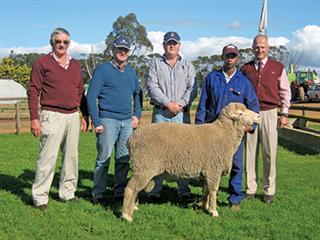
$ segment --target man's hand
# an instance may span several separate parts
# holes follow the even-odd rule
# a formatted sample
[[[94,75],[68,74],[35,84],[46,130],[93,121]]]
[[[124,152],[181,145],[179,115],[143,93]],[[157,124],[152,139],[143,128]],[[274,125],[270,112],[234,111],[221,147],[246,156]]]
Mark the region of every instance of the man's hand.
[[[253,130],[252,126],[248,125],[246,125],[244,131],[246,133],[252,133],[253,131]]]
[[[81,131],[86,132],[88,130],[89,126],[89,116],[83,116],[81,122]]]
[[[171,113],[175,115],[176,115],[183,110],[183,109],[182,105],[176,102],[169,102],[169,105],[168,103],[167,107],[170,112]]]
[[[135,128],[137,127],[139,123],[139,119],[135,116],[133,116],[131,120],[132,120],[131,125],[134,129]]]
[[[288,125],[289,123],[288,118],[284,116],[280,116],[279,120],[278,121],[278,125],[281,129],[282,128]]]
[[[96,133],[100,134],[104,132],[104,128],[103,125],[98,125],[100,126],[95,127],[94,131],[95,129],[95,133]]]
[[[41,134],[41,125],[39,119],[35,119],[31,120],[30,124],[30,128],[32,133],[35,137],[39,137]]]

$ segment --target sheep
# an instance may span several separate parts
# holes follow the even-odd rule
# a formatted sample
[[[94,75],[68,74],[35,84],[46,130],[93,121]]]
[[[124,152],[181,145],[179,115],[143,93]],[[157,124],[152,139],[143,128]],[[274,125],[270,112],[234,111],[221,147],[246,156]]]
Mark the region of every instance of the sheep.
[[[142,190],[149,191],[154,187],[153,177],[160,175],[177,179],[184,179],[195,178],[204,180],[204,194],[203,207],[207,211],[214,217],[219,216],[216,207],[216,196],[219,186],[221,175],[229,174],[231,170],[233,156],[240,144],[245,132],[245,126],[258,122],[259,114],[249,110],[242,103],[231,103],[223,108],[216,121],[209,124],[195,125],[171,123],[158,123],[142,126],[134,131],[128,142],[129,151],[131,160],[132,176],[125,189],[122,213],[122,218],[131,223],[134,210],[137,210],[137,204],[136,200],[138,193]]]

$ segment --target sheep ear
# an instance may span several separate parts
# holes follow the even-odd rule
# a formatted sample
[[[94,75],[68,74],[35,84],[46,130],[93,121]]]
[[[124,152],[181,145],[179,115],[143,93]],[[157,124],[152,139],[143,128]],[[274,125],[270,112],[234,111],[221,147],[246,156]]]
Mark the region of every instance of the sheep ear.
[[[236,121],[240,120],[240,116],[243,115],[243,111],[239,110],[237,110],[235,115],[234,112],[231,117],[232,120]]]

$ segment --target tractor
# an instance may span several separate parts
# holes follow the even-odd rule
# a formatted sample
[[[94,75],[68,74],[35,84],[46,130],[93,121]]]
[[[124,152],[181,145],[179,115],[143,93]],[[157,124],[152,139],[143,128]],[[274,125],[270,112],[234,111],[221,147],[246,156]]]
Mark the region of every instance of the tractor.
[[[305,101],[307,100],[307,96],[306,94],[309,89],[314,83],[317,79],[317,73],[314,71],[308,70],[304,70],[294,71],[294,68],[292,64],[291,64],[289,69],[288,76],[290,82],[291,94],[292,95],[291,100],[294,101]]]

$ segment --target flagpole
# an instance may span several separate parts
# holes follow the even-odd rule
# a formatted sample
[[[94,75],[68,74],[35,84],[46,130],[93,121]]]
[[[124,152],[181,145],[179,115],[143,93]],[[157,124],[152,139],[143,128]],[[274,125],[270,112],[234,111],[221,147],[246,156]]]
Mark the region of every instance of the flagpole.
[[[267,30],[268,24],[267,19],[268,21],[267,12],[267,0],[263,0],[263,4],[260,18],[259,28],[258,33],[261,35],[266,35],[267,37]]]

